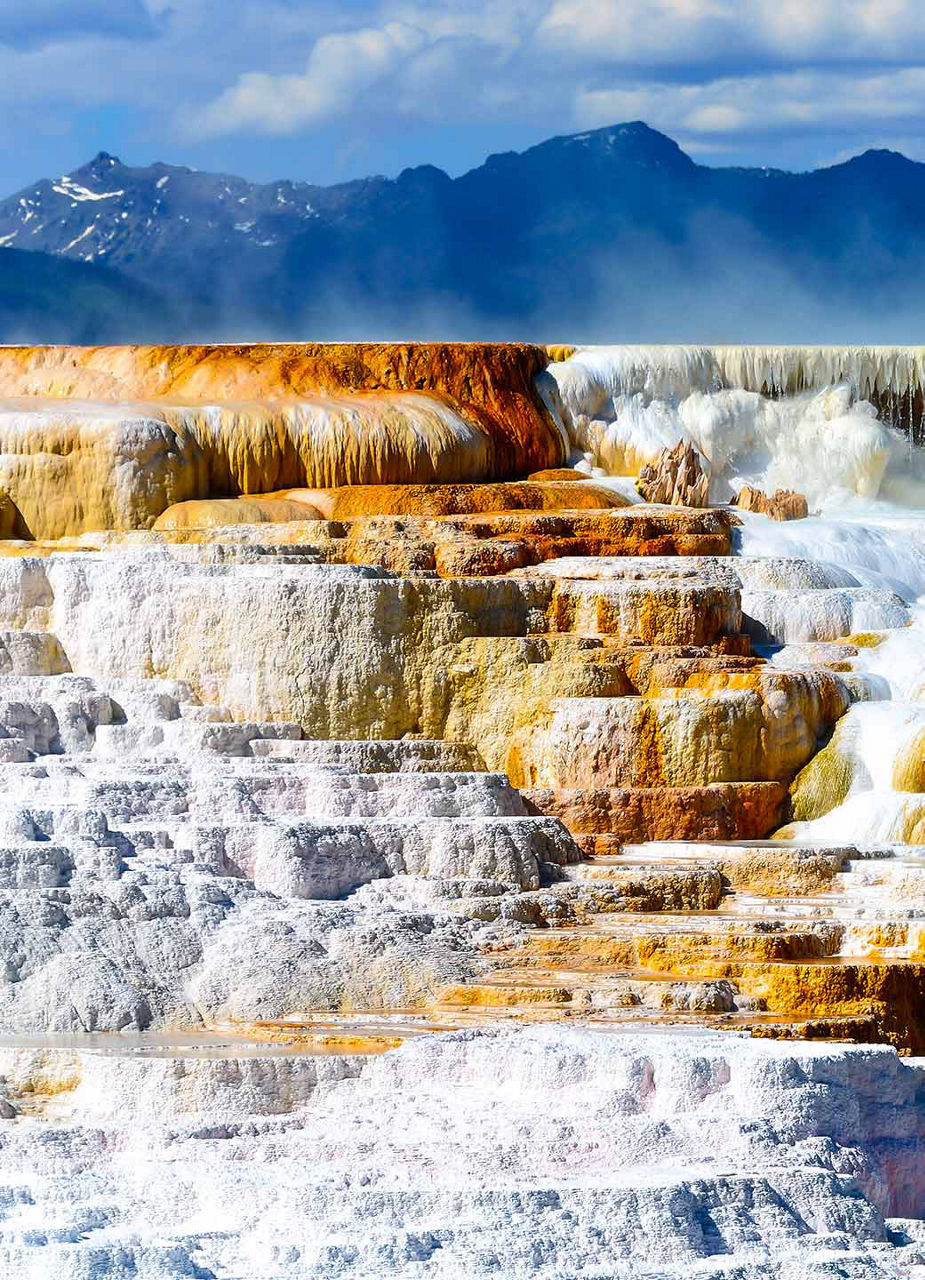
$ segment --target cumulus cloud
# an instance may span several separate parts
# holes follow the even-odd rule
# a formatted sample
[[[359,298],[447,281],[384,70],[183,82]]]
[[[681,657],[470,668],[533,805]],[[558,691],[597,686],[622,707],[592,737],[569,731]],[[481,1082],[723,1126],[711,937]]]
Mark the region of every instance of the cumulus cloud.
[[[640,61],[659,64],[710,55],[729,23],[731,6],[720,0],[623,0],[618,4],[602,4],[594,0],[555,0],[538,25],[538,43],[549,52],[577,54],[594,62],[629,63]]]
[[[917,0],[627,0],[460,0],[441,6],[398,0],[362,3],[342,7],[339,28],[319,35],[301,66],[278,69],[250,66],[204,105],[183,113],[186,136],[211,137],[244,133],[291,134],[373,114],[377,122],[418,119],[448,124],[518,120],[556,131],[635,118],[684,134],[692,143],[805,128],[877,127],[885,120],[908,120],[925,109],[925,87],[914,54],[917,42],[925,46],[925,7]]]
[[[349,33],[326,35],[315,43],[303,73],[275,76],[251,71],[240,76],[236,83],[191,119],[191,129],[204,137],[249,128],[282,135],[356,108],[367,89],[389,77],[409,56],[421,48],[425,37],[418,29],[402,23],[390,23],[381,28],[363,28]]]
[[[156,32],[152,14],[141,0],[58,0],[0,0],[0,44],[25,48],[39,46],[48,42],[72,39],[87,35],[138,38],[151,36]]]
[[[576,114],[583,125],[591,127],[627,117],[642,118],[667,131],[708,135],[781,130],[811,130],[815,127],[837,128],[911,119],[920,116],[925,100],[925,68],[916,67],[866,75],[846,71],[816,70],[718,79],[702,84],[687,85],[670,82],[640,82],[611,89],[581,90],[576,99]]]
[[[554,0],[539,25],[540,37],[547,47],[567,48],[599,61],[651,64],[681,63],[690,68],[699,61],[709,65],[734,57],[768,61],[908,60],[911,44],[925,36],[925,12],[919,0],[622,0],[616,4],[603,4],[598,0]]]
[[[638,118],[671,133],[699,156],[751,161],[815,163],[888,137],[925,144],[925,7],[920,0],[444,0],[161,0],[0,0],[0,100],[8,113],[33,112],[33,134],[102,106],[143,139],[143,154],[252,171],[271,154],[279,159],[279,172],[304,173],[303,163],[326,165],[334,154],[365,155],[373,167],[425,160],[458,168],[458,139],[465,134],[468,159],[550,134]]]
[[[442,105],[451,119],[476,115],[504,89],[502,101],[531,98],[520,66],[509,66],[509,87],[498,79],[505,62],[525,53],[538,20],[547,8],[541,0],[463,0],[443,8],[406,2],[386,4],[375,11],[381,23],[327,33],[314,42],[303,70],[282,73],[248,70],[206,106],[187,117],[185,131],[205,138],[250,129],[269,134],[292,133],[330,119],[357,114],[366,108],[433,119]]]

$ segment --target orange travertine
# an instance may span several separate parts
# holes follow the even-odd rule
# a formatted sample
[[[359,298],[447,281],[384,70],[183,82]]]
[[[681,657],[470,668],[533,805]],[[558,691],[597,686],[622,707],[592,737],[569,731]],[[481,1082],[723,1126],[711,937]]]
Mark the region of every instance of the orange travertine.
[[[289,343],[100,347],[0,347],[0,396],[120,401],[168,400],[188,404],[296,399],[306,395],[333,395],[376,392],[418,392],[446,397],[495,440],[497,477],[553,467],[563,461],[561,439],[535,392],[532,379],[549,361],[543,348],[521,343]]]
[[[0,489],[12,498],[28,536],[52,539],[97,530],[147,528],[174,503],[308,487],[501,480],[560,465],[567,456],[563,436],[536,392],[533,379],[547,364],[545,351],[523,344],[344,344],[293,343],[214,346],[0,347]]]

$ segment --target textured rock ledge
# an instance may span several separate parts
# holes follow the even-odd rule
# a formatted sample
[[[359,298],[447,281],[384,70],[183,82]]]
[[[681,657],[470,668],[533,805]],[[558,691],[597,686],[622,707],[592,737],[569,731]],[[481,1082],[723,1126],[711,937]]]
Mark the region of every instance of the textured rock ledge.
[[[708,1277],[909,1276],[919,1267],[923,1191],[920,1065],[884,1049],[847,1049],[838,1040],[925,1049],[925,866],[914,844],[923,829],[922,716],[886,701],[891,654],[919,625],[905,581],[817,562],[812,530],[778,535],[797,555],[738,555],[760,516],[637,504],[630,486],[529,469],[563,460],[564,441],[533,389],[544,358],[529,348],[372,346],[0,351],[0,384],[19,398],[0,408],[0,441],[28,508],[0,500],[0,530],[12,535],[24,513],[54,529],[115,528],[0,548],[0,1022],[24,1038],[0,1046],[0,1255],[13,1275],[300,1275]],[[636,419],[585,362],[537,379],[545,396],[555,375],[578,433],[633,453]],[[854,405],[866,473],[882,461],[882,427]],[[816,404],[813,431],[850,406],[842,389]],[[723,404],[778,421],[757,393]]]
[[[13,506],[4,514],[6,536],[61,537],[89,530],[144,528],[174,502],[309,486],[501,479],[559,465],[567,457],[566,441],[535,390],[533,378],[547,363],[543,350],[520,344],[379,344],[373,343],[101,348],[4,348],[0,354],[0,486]]]
[[[921,1214],[923,1196],[921,1070],[884,1049],[778,1045],[716,1035],[621,1034],[548,1028],[431,1036],[379,1057],[293,1056],[282,1047],[255,1057],[248,1044],[152,1045],[145,1054],[130,1040],[117,1055],[74,1045],[40,1049],[0,1045],[2,1088],[17,1117],[0,1121],[2,1188],[0,1258],[10,1276],[49,1277],[127,1272],[146,1280],[178,1275],[317,1276],[415,1276],[498,1275],[552,1279],[575,1275],[632,1280],[642,1277],[759,1280],[838,1275],[875,1280],[913,1276],[925,1260]]]

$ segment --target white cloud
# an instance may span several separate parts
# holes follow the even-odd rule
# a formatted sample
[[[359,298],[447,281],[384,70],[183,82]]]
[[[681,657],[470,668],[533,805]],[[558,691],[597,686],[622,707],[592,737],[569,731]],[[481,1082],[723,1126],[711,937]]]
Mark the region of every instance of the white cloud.
[[[554,54],[575,53],[594,60],[628,63],[636,61],[666,63],[710,53],[717,28],[725,25],[734,14],[735,6],[728,0],[621,0],[617,3],[602,3],[598,0],[554,0],[538,27],[538,44],[547,51]]]
[[[692,65],[700,61],[711,64],[737,56],[763,62],[781,60],[795,63],[888,60],[908,61],[911,46],[925,37],[925,9],[919,0],[620,0],[616,3],[603,3],[599,0],[554,0],[540,25],[540,39],[546,48],[579,52],[598,62]]]
[[[794,129],[875,122],[922,113],[925,103],[917,67],[901,65],[919,41],[925,47],[925,9],[920,0],[499,0],[460,0],[438,6],[409,0],[383,0],[377,5],[353,6],[353,16],[368,19],[360,29],[332,31],[317,38],[302,69],[248,68],[206,104],[184,113],[186,137],[205,138],[245,132],[284,135],[339,121],[414,119],[451,125],[495,119],[548,123],[551,131],[638,118],[693,139]],[[888,75],[869,71],[876,62],[892,64]],[[740,62],[744,73],[731,77],[728,66]]]
[[[865,75],[847,71],[816,70],[719,79],[697,86],[664,82],[643,82],[611,89],[580,91],[576,99],[576,112],[581,123],[588,128],[632,115],[666,131],[702,134],[845,127],[920,117],[925,109],[925,68],[918,67]]]
[[[908,0],[443,0],[217,0],[38,0],[25,12],[20,0],[0,0],[0,19],[32,22],[33,37],[0,48],[0,103],[37,135],[90,109],[111,107],[138,121],[144,154],[182,155],[205,167],[213,154],[235,167],[237,155],[259,155],[263,138],[310,140],[314,159],[362,143],[373,167],[380,142],[421,134],[420,151],[409,143],[402,156],[453,165],[455,156],[432,132],[468,133],[471,158],[510,145],[512,140],[641,118],[703,153],[718,155],[733,141],[739,157],[767,161],[798,156],[802,137],[807,161],[833,154],[852,139],[925,137],[925,3]],[[280,171],[296,171],[302,155],[293,141],[293,165],[284,158]],[[53,16],[57,25],[46,40],[36,38]]]
[[[237,82],[193,118],[191,128],[201,136],[211,136],[249,128],[272,134],[286,134],[355,108],[367,89],[385,79],[425,42],[422,32],[403,23],[390,23],[381,28],[364,28],[353,32],[323,36],[314,46],[303,74],[275,76],[257,72],[242,73]]]
[[[526,86],[522,66],[505,71],[505,64],[524,54],[538,20],[546,13],[547,0],[465,0],[450,6],[421,5],[410,0],[393,0],[368,14],[379,18],[379,25],[332,32],[319,38],[310,51],[304,70],[280,72],[248,70],[206,106],[186,116],[185,132],[192,136],[209,137],[249,130],[270,134],[288,134],[337,117],[348,117],[366,110],[431,119],[478,114],[492,102],[531,101],[534,97]],[[558,91],[562,109],[568,109],[569,92]],[[499,94],[505,78],[510,80],[510,90]]]
[[[708,103],[696,108],[688,114],[686,123],[688,128],[701,133],[722,133],[735,132],[744,127],[747,119],[740,108],[727,103]]]

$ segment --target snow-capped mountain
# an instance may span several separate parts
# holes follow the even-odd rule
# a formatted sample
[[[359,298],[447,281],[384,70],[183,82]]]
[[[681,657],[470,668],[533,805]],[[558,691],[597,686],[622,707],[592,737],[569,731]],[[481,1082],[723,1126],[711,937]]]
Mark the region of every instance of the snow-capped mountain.
[[[102,151],[91,162],[60,178],[44,179],[0,203],[0,246],[41,251],[93,263],[103,263],[146,276],[163,255],[195,256],[204,250],[210,258],[247,249],[269,249],[289,240],[312,220],[333,209],[369,184],[360,182],[329,188],[284,181],[259,186],[234,176],[207,174],[187,168],[158,163],[145,168],[128,167],[115,157]]]
[[[157,292],[172,315],[176,337],[339,336],[571,337],[576,340],[672,341],[681,333],[694,340],[812,341],[909,340],[925,295],[925,166],[888,151],[869,152],[843,164],[801,175],[768,169],[714,169],[697,164],[669,138],[638,122],[549,140],[520,154],[504,153],[454,180],[432,165],[331,187],[286,181],[263,184],[162,164],[135,169],[104,153],[68,175],[43,181],[0,202],[0,245],[113,269]],[[138,333],[127,320],[125,340]]]

